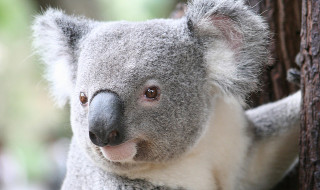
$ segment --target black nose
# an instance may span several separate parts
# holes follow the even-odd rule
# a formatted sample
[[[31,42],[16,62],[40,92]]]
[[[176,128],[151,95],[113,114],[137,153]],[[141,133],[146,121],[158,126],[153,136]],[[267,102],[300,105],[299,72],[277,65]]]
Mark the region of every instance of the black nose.
[[[124,132],[122,124],[123,114],[123,105],[119,97],[115,93],[109,92],[101,92],[95,95],[90,104],[89,109],[89,136],[91,141],[96,145],[102,147],[108,145],[114,146],[122,143],[124,139]]]

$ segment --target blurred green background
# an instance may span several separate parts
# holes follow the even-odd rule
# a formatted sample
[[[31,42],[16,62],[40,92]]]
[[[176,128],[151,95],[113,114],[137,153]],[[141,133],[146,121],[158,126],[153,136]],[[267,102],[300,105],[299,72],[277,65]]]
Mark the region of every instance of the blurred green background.
[[[69,108],[58,109],[48,95],[48,85],[43,76],[43,66],[32,50],[31,26],[34,16],[49,7],[56,7],[64,10],[69,14],[83,15],[98,20],[127,20],[136,21],[154,18],[163,18],[168,17],[179,0],[0,0],[0,189],[6,190],[23,189],[59,189],[65,172],[65,162],[71,131],[69,121]]]

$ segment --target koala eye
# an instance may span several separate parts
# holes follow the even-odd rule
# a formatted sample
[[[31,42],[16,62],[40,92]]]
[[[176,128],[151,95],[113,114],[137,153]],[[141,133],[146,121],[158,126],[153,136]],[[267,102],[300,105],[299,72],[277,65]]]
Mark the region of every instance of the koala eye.
[[[84,92],[80,92],[80,94],[79,98],[82,105],[85,105],[88,101],[88,99]]]
[[[157,87],[153,86],[148,88],[147,88],[145,92],[145,96],[146,98],[154,100],[158,98],[160,94],[159,91],[159,89]]]

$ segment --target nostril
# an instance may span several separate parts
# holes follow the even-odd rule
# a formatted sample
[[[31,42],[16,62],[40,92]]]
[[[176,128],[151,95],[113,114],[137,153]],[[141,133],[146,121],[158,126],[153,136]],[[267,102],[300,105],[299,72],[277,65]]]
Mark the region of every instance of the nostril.
[[[93,133],[90,131],[89,132],[89,136],[91,140],[92,141],[96,141],[97,140],[97,136]]]
[[[108,135],[104,137],[103,135],[98,134],[93,131],[89,131],[89,137],[92,143],[98,146],[102,147],[107,145],[114,146],[120,144],[122,141],[122,136],[121,136],[119,131],[117,130],[112,130]]]
[[[89,132],[89,137],[92,143],[98,146],[102,147],[108,144],[109,143],[104,143],[103,140],[102,140],[94,133],[90,131]]]
[[[108,141],[112,143],[113,142],[117,141],[118,140],[120,136],[119,137],[119,132],[116,130],[114,130],[110,132],[108,136]]]

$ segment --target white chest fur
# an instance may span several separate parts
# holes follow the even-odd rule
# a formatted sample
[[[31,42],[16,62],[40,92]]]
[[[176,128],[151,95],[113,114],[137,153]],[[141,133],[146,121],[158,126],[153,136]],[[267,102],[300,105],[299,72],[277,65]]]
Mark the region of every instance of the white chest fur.
[[[243,166],[244,158],[247,152],[247,148],[249,143],[249,139],[245,133],[245,126],[247,125],[242,108],[238,103],[232,100],[217,99],[215,108],[208,123],[207,129],[202,137],[195,147],[194,147],[183,157],[175,161],[169,163],[153,166],[146,171],[129,175],[130,178],[143,178],[155,184],[168,186],[174,188],[181,187],[192,190],[230,190],[235,189],[237,177],[241,174],[241,166]]]

